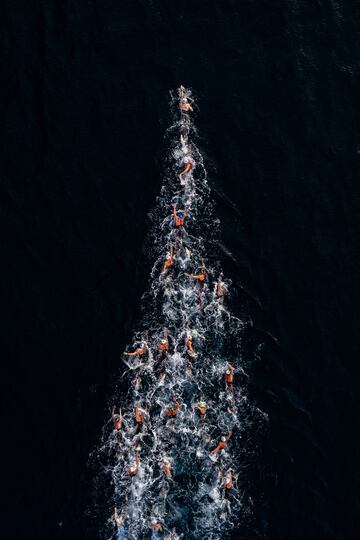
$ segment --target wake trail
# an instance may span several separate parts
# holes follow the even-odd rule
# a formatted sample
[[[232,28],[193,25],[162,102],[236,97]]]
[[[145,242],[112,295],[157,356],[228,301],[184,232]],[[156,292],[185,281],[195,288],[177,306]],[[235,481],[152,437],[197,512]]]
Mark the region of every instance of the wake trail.
[[[203,158],[197,144],[197,132],[192,120],[195,104],[191,90],[181,87],[171,95],[171,107],[175,110],[173,123],[167,133],[170,149],[167,170],[156,207],[150,216],[153,224],[151,235],[154,264],[151,273],[149,290],[142,299],[144,313],[132,343],[122,358],[122,380],[128,392],[120,392],[112,398],[114,405],[111,418],[104,427],[102,439],[97,455],[105,474],[110,478],[113,495],[109,517],[103,531],[105,537],[132,540],[154,539],[223,540],[246,516],[251,506],[241,480],[246,452],[246,443],[261,423],[266,423],[266,416],[248,400],[246,389],[246,374],[241,335],[248,322],[231,314],[226,306],[232,283],[223,276],[216,254],[220,241],[220,222],[215,216]]]

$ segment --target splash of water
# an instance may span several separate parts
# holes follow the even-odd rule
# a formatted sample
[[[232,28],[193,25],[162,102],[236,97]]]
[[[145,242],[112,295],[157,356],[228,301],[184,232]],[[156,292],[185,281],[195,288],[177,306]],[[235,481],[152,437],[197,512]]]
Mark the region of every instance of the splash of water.
[[[107,474],[111,476],[118,539],[138,540],[154,538],[197,540],[223,540],[237,524],[246,497],[242,488],[241,473],[242,437],[256,422],[253,418],[265,416],[249,403],[247,396],[241,338],[246,321],[232,315],[226,307],[231,283],[224,278],[216,257],[216,245],[219,239],[219,220],[215,219],[203,159],[196,144],[197,134],[191,118],[195,104],[191,91],[181,87],[178,93],[171,93],[171,106],[176,108],[176,119],[168,131],[171,149],[170,162],[156,207],[151,216],[153,224],[152,237],[154,263],[151,275],[150,290],[143,298],[142,304],[146,307],[139,331],[135,333],[131,354],[123,356],[124,368],[122,376],[127,382],[128,394],[114,396],[115,407],[111,418],[105,427],[99,454],[107,457],[101,461]],[[114,520],[109,518],[107,535],[114,535]]]

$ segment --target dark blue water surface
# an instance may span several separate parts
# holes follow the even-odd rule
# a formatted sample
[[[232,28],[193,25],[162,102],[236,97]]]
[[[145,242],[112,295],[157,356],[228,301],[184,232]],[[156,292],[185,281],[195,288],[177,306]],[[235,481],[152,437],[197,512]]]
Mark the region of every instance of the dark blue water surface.
[[[252,471],[251,488],[257,515],[257,525],[237,533],[234,538],[289,540],[359,539],[359,290],[360,170],[359,43],[360,9],[358,1],[314,0],[191,0],[57,0],[4,0],[1,5],[1,213],[2,259],[3,401],[7,412],[3,421],[4,473],[7,517],[2,526],[2,539],[97,539],[106,515],[106,502],[93,495],[93,470],[87,464],[108,411],[106,405],[123,350],[139,317],[141,294],[146,290],[151,263],[145,252],[149,212],[159,191],[166,147],[163,136],[170,122],[168,91],[182,83],[192,88],[199,106],[196,117],[223,232],[223,265],[234,286],[233,310],[245,303],[254,323],[246,338],[246,352],[252,358],[251,396],[269,416],[269,433]]]

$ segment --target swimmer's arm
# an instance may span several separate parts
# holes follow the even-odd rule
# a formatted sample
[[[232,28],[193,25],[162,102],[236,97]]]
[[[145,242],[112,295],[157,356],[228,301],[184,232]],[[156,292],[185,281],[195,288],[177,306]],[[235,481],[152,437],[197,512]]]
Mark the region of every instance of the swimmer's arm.
[[[192,278],[194,279],[198,279],[199,276],[187,273],[184,274],[187,275],[187,276]]]
[[[114,518],[116,523],[119,524],[119,515],[117,511],[117,509],[115,506],[114,511]]]

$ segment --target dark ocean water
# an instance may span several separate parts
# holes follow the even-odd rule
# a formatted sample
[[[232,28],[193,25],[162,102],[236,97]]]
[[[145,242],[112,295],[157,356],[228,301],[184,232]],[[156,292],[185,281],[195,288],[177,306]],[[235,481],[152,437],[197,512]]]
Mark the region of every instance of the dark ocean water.
[[[170,123],[169,91],[182,83],[192,88],[199,106],[196,118],[223,233],[223,265],[235,288],[234,310],[246,303],[254,325],[247,339],[247,354],[252,355],[251,396],[269,416],[269,433],[254,472],[252,488],[259,515],[259,528],[247,532],[247,538],[265,537],[276,540],[359,539],[359,301],[360,162],[359,49],[360,5],[354,1],[236,1],[94,0],[4,1],[1,6],[2,79],[1,98],[1,231],[3,251],[2,312],[4,385],[2,395],[6,413],[3,422],[5,519],[3,539],[98,539],[101,520],[95,510],[88,456],[96,445],[107,411],[106,404],[119,364],[119,356],[139,318],[141,294],[146,290],[151,263],[145,256],[150,211],[160,188],[166,147],[163,134]],[[264,343],[260,354],[254,354],[260,341]]]

